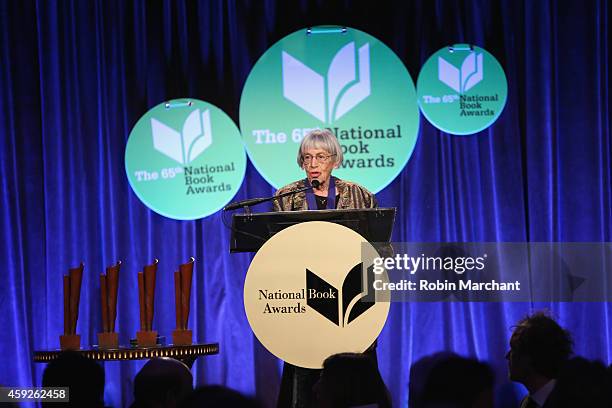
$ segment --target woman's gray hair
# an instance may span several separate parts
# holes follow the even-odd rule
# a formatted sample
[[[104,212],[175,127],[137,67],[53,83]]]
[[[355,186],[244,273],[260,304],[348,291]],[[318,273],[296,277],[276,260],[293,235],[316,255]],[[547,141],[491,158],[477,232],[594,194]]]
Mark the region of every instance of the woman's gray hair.
[[[323,149],[335,158],[334,163],[339,166],[343,160],[343,152],[336,136],[329,129],[316,129],[311,131],[302,139],[297,156],[297,162],[300,168],[303,168],[303,156],[306,150],[313,149]]]

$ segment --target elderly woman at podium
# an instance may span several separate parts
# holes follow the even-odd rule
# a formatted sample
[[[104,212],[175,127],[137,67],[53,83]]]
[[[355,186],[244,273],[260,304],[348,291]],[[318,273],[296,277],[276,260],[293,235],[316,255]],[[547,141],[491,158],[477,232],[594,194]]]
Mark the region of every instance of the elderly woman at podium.
[[[342,149],[335,135],[326,129],[312,131],[305,136],[300,145],[297,155],[298,166],[304,170],[306,177],[281,188],[274,194],[278,196],[293,191],[299,191],[274,200],[274,211],[291,211],[337,209],[361,209],[378,207],[375,196],[365,188],[353,182],[342,180],[331,175],[332,171],[341,165],[343,158]],[[312,388],[319,378],[321,370],[302,368],[285,363],[277,406],[279,408],[291,407],[300,408],[310,407],[312,403]],[[375,343],[365,353],[376,362]],[[305,191],[301,191],[308,187],[313,187]]]
[[[306,178],[292,183],[276,191],[276,195],[313,186],[310,190],[303,191],[274,200],[274,211],[293,211],[319,209],[354,209],[373,208],[377,206],[375,196],[365,188],[355,183],[339,179],[331,175],[332,171],[341,165],[343,158],[342,149],[335,135],[330,131],[326,129],[321,130],[317,129],[307,134],[302,141],[298,150],[297,159],[298,166],[304,170]]]

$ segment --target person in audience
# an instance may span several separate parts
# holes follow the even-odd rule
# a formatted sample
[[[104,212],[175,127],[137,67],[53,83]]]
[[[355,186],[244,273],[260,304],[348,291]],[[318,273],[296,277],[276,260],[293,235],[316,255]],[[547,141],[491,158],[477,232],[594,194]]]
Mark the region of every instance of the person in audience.
[[[442,351],[421,358],[412,364],[409,371],[409,380],[408,403],[409,408],[418,408],[422,406],[423,393],[427,383],[427,380],[433,368],[440,362],[451,357],[460,357],[455,353],[446,351]]]
[[[557,322],[544,313],[538,312],[519,321],[515,327],[510,340],[510,349],[506,355],[508,362],[510,380],[523,384],[527,389],[529,393],[521,403],[520,408],[556,408],[561,406],[560,389],[557,385],[557,380],[564,364],[566,364],[573,352],[573,343],[570,333],[562,328]]]
[[[262,408],[254,399],[247,397],[236,391],[219,385],[199,387],[188,396],[180,407],[185,408]]]
[[[604,397],[607,404],[607,407],[612,408],[612,364],[610,364],[607,368],[604,383],[605,388]]]
[[[561,369],[557,384],[559,406],[563,408],[583,407],[596,408],[609,408],[612,401],[607,399],[606,392],[608,386],[606,383],[606,368],[604,364],[599,361],[590,361],[582,357],[573,357]]]
[[[313,387],[314,397],[317,408],[344,408],[362,406],[374,406],[380,408],[388,408],[392,406],[389,393],[372,359],[366,355],[355,353],[340,353],[328,357],[324,362],[320,377]]]
[[[132,408],[175,408],[193,391],[193,378],[190,370],[184,363],[170,358],[153,358],[146,363],[135,377],[134,384],[134,395],[135,399]]]
[[[494,384],[494,375],[492,370],[487,364],[474,359],[465,358],[453,353],[441,352],[424,358],[414,363],[410,370],[409,403],[409,408],[492,408],[494,404],[493,392]]]
[[[69,387],[69,402],[65,403],[59,403],[55,402],[51,403],[42,403],[42,407],[88,407],[95,408],[104,406],[104,397],[105,375],[103,368],[100,365],[76,352],[67,351],[61,353],[56,359],[51,361],[44,370],[42,382],[43,387]]]

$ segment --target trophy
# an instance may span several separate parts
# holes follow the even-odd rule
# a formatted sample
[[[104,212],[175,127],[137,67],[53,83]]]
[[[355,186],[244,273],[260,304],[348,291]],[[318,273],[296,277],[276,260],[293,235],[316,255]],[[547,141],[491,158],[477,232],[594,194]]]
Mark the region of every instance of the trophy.
[[[106,349],[118,348],[118,334],[115,330],[115,325],[117,310],[118,278],[121,260],[114,265],[106,268],[106,275],[102,274],[100,276],[101,297],[102,319],[102,332],[98,334],[99,347]]]
[[[174,272],[175,294],[176,324],[176,329],[172,333],[173,345],[188,345],[192,344],[192,331],[187,329],[188,320],[190,309],[190,295],[193,271],[195,258],[191,257],[187,263],[179,265],[179,271]]]
[[[60,348],[63,350],[80,350],[80,335],[76,335],[76,328],[78,317],[78,312],[84,264],[81,262],[79,267],[69,269],[69,275],[63,275],[63,282],[64,317],[64,334],[60,336]]]
[[[155,287],[156,273],[159,260],[155,258],[152,264],[144,266],[143,271],[138,273],[139,304],[140,304],[140,329],[136,334],[138,346],[155,346],[157,343],[157,331],[152,330],[152,326],[154,311],[154,303]]]

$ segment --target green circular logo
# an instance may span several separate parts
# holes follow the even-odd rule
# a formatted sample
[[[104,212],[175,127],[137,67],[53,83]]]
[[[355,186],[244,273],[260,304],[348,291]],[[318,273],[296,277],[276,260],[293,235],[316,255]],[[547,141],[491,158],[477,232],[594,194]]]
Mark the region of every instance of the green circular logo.
[[[315,27],[308,30],[304,29],[288,35],[268,49],[253,68],[245,84],[240,103],[240,125],[248,154],[255,167],[268,182],[277,188],[304,177],[304,172],[295,164],[299,144],[307,132],[315,128],[328,128],[337,136],[344,153],[344,163],[333,173],[339,177],[360,183],[373,192],[378,192],[389,184],[404,167],[413,151],[418,133],[419,117],[413,81],[399,58],[384,44],[370,35],[351,28]]]
[[[232,120],[223,111],[208,103],[193,99],[171,101],[157,105],[140,118],[130,134],[125,151],[125,166],[129,182],[134,192],[147,207],[164,216],[180,220],[193,220],[215,213],[232,199],[242,183],[246,168],[246,157],[239,131]]]
[[[496,59],[484,49],[463,44],[458,44],[451,47],[445,47],[433,54],[422,67],[417,82],[418,103],[424,115],[435,127],[450,134],[465,135],[476,133],[488,127],[497,120],[505,105],[507,97],[507,82],[503,69]]]

